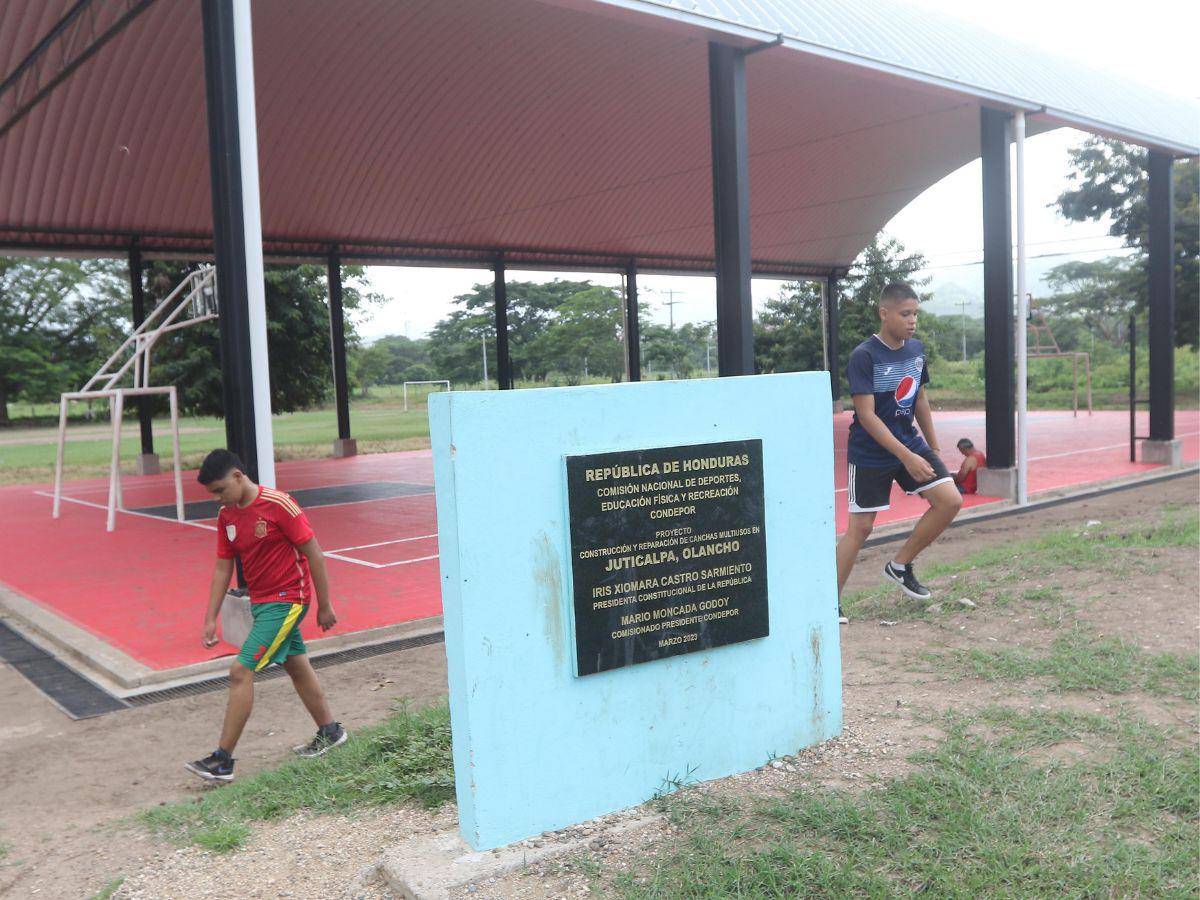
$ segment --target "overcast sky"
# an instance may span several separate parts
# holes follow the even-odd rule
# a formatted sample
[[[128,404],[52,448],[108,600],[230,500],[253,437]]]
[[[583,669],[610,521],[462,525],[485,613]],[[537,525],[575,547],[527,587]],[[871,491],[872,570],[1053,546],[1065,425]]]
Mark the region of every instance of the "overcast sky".
[[[996,4],[965,3],[960,0],[918,0],[917,5],[959,17],[993,31],[1178,95],[1200,97],[1200,69],[1195,45],[1200,31],[1200,3],[1175,0],[1143,0],[1136,4],[1106,0],[1009,0]],[[982,234],[979,162],[974,162],[953,173],[917,198],[887,225],[885,232],[928,256],[934,286],[951,283],[973,290],[979,281]],[[1102,223],[1064,223],[1049,206],[1066,185],[1067,151],[1086,136],[1067,128],[1028,139],[1026,156],[1027,240],[1030,255],[1061,254],[1047,260],[1097,259],[1119,248],[1119,241],[1108,236]],[[491,276],[484,270],[372,267],[367,271],[375,288],[390,299],[358,327],[368,340],[392,333],[421,337],[452,308],[452,298]],[[652,319],[667,323],[669,301],[673,301],[675,323],[715,319],[715,292],[711,278],[643,275],[638,284],[652,308]],[[619,276],[608,274],[535,273],[509,270],[511,280],[589,277],[595,282],[619,285]],[[755,279],[753,293],[756,308],[778,291],[780,282]]]

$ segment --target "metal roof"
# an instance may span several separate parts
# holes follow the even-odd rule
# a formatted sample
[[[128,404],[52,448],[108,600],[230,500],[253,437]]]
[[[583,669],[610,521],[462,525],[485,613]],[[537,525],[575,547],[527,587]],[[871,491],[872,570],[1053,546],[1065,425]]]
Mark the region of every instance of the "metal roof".
[[[1030,120],[1030,134],[1068,122],[1173,150],[1196,152],[1186,139],[1197,105],[1110,83],[1060,63],[1016,61],[1004,43],[973,32],[970,44],[951,24],[918,28],[919,16],[876,1],[839,6],[831,0],[656,2],[649,0],[254,0],[255,64],[265,250],[276,257],[303,258],[340,246],[347,261],[394,260],[481,264],[503,251],[511,266],[593,269],[623,266],[633,258],[647,271],[709,271],[713,258],[706,41],[717,37],[747,44],[785,33],[785,44],[747,59],[752,253],[759,274],[820,274],[845,266],[890,218],[923,190],[979,154],[979,104],[1048,110]],[[192,0],[8,0],[0,10],[0,247],[121,253],[136,239],[147,253],[204,254],[210,246],[211,215],[199,4]],[[39,67],[25,64],[47,39],[54,45]],[[75,58],[79,64],[54,87],[55,67]]]
[[[891,0],[605,0],[597,2],[708,26],[733,35],[761,40],[782,36],[785,47],[957,90],[983,99],[1043,114],[1057,124],[1070,125],[1181,155],[1200,154],[1200,104],[1115,76],[1102,69],[1065,59],[947,16]]]

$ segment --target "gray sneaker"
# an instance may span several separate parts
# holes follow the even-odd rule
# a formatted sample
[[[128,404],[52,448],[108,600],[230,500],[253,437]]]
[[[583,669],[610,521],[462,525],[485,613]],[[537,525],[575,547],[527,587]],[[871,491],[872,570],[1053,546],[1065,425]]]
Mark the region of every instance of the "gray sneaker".
[[[912,564],[901,567],[889,561],[884,568],[884,574],[887,579],[899,585],[906,595],[912,599],[920,601],[928,601],[933,594],[917,580]]]
[[[321,756],[330,750],[348,741],[348,733],[340,723],[333,723],[335,729],[323,729],[319,730],[313,740],[307,744],[294,747],[293,751],[298,755],[305,758],[312,758]]]

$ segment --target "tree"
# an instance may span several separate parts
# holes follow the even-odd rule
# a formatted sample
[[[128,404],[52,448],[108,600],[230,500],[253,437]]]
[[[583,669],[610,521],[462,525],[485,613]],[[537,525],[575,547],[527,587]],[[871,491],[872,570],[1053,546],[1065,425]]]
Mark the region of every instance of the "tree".
[[[570,296],[555,308],[553,317],[540,335],[531,342],[528,348],[528,359],[537,361],[539,369],[563,372],[571,381],[586,374],[607,377],[614,381],[619,380],[624,372],[624,358],[621,332],[622,299],[613,289],[603,286],[591,286]]]
[[[8,402],[19,397],[33,402],[56,399],[63,390],[78,389],[111,351],[115,336],[121,332],[129,312],[127,287],[123,284],[124,268],[118,261],[100,260],[0,258],[0,424],[8,423]]]
[[[703,332],[688,324],[675,329],[657,324],[647,324],[641,328],[641,342],[642,358],[648,369],[657,374],[669,374],[675,378],[689,378],[698,367],[698,354],[703,354],[705,345]]]
[[[822,302],[820,286],[810,280],[785,284],[777,297],[768,300],[755,322],[755,371],[763,373],[773,373],[823,370],[825,366],[823,347],[821,306]]]
[[[900,241],[877,236],[859,255],[845,278],[837,282],[839,317],[839,364],[844,368],[853,347],[879,329],[878,301],[883,289],[891,282],[908,282],[923,299],[928,299],[929,294],[921,294],[919,289],[928,283],[929,279],[913,277],[926,265],[925,257],[919,253],[909,253]],[[927,346],[928,355],[932,358],[937,354],[934,345],[931,341]],[[918,321],[918,338],[922,334],[919,316]]]
[[[359,347],[348,359],[349,378],[353,386],[357,388],[361,396],[366,397],[371,387],[379,384],[394,383],[387,380],[388,371],[391,360],[387,348],[377,342],[365,347]]]
[[[1070,221],[1098,221],[1110,218],[1109,234],[1122,238],[1126,246],[1136,250],[1135,265],[1143,277],[1125,283],[1138,309],[1147,308],[1148,294],[1145,273],[1148,248],[1147,205],[1147,150],[1117,141],[1092,137],[1069,152],[1072,171],[1068,177],[1074,186],[1061,194],[1057,201],[1060,214]],[[1173,173],[1175,210],[1176,344],[1196,346],[1200,335],[1200,204],[1200,164],[1193,158],[1174,162]]]
[[[273,412],[279,413],[310,407],[327,401],[332,391],[332,371],[325,267],[316,265],[267,267],[264,274],[271,403]],[[223,403],[218,324],[212,320],[165,337],[156,345],[152,362],[154,382],[179,386],[181,408],[193,413],[223,415]],[[178,264],[156,263],[148,267],[147,282],[148,305],[157,303],[173,290],[192,267]],[[352,311],[382,300],[365,289],[364,272],[360,267],[343,267],[343,307]],[[357,343],[353,319],[347,315],[345,325],[347,346],[352,347]]]
[[[379,384],[399,384],[409,380],[425,380],[434,376],[428,375],[429,347],[427,340],[415,340],[399,335],[389,335],[378,339],[371,344],[372,348],[378,347],[385,357],[386,361]]]
[[[1134,261],[1118,256],[1095,261],[1071,261],[1052,268],[1046,275],[1046,282],[1054,293],[1039,303],[1043,314],[1080,321],[1088,330],[1115,345],[1124,340],[1123,326],[1139,291],[1143,288],[1144,270]]]

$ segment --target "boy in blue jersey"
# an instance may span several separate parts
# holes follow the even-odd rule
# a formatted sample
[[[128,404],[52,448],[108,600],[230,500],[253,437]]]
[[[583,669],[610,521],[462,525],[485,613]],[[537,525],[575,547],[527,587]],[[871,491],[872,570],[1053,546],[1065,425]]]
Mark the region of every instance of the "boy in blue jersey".
[[[910,494],[919,494],[930,505],[901,549],[884,567],[884,575],[913,599],[928,601],[932,593],[918,581],[913,568],[913,560],[945,530],[963,504],[954,480],[938,456],[940,451],[925,390],[928,374],[923,344],[914,337],[919,303],[916,293],[908,284],[891,283],[882,291],[879,302],[880,329],[852,352],[846,369],[855,410],[848,441],[848,479],[849,525],[837,548],[839,597],[878,512],[888,509],[893,481]],[[847,621],[839,608],[841,622]]]

